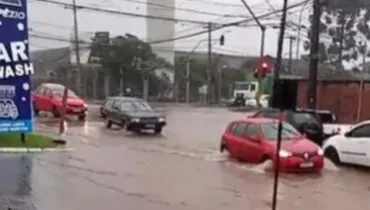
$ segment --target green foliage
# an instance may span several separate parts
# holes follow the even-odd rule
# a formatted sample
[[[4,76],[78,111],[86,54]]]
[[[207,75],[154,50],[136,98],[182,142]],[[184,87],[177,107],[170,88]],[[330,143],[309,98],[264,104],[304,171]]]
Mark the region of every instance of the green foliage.
[[[143,78],[149,79],[150,89],[151,95],[157,95],[164,90],[169,88],[170,84],[169,83],[168,78],[162,78],[167,81],[161,81],[162,79],[155,74],[155,70],[160,69],[173,69],[173,66],[164,59],[153,53],[150,45],[132,34],[127,34],[124,36],[117,36],[112,39],[112,43],[110,45],[94,42],[91,44],[92,54],[99,56],[99,61],[110,73],[111,77],[116,84],[119,84],[120,77],[123,77],[124,83],[136,92],[142,92],[142,82]]]
[[[328,0],[328,2],[323,9],[320,27],[320,34],[331,38],[331,42],[321,40],[320,49],[320,53],[321,63],[330,60],[330,55],[336,55],[334,61],[337,60],[340,53],[340,44],[342,39],[343,41],[342,50],[343,60],[356,60],[363,56],[365,49],[365,42],[370,40],[370,0]],[[309,41],[306,41],[304,45],[305,50],[309,50],[310,46]],[[308,30],[308,39],[312,33]],[[312,15],[309,18],[311,24]],[[370,56],[369,52],[366,56]]]

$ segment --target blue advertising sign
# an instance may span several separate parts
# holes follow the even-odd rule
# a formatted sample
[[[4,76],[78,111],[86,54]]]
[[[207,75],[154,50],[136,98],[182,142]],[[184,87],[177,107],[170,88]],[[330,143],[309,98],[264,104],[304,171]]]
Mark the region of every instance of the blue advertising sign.
[[[30,76],[35,72],[32,64],[29,59],[29,55],[27,13],[27,0],[0,0],[0,133],[8,132],[21,133],[33,132],[33,126],[32,113]]]

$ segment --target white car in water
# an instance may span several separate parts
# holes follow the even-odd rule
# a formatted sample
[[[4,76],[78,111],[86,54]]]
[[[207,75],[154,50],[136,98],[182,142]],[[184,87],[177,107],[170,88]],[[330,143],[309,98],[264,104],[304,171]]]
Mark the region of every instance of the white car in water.
[[[370,120],[359,123],[353,126],[345,132],[331,137],[324,141],[323,148],[325,156],[332,160],[336,164],[344,163],[357,165],[366,166],[370,167]]]
[[[261,95],[260,98],[260,103],[262,108],[267,108],[269,103],[269,97],[271,96],[267,95]],[[257,103],[256,99],[252,98],[246,100],[245,105],[249,107],[257,107]]]

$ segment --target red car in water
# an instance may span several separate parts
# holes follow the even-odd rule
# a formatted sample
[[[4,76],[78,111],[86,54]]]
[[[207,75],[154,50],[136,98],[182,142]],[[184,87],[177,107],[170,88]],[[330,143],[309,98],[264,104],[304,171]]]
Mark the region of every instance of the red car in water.
[[[245,118],[233,121],[229,125],[222,136],[220,147],[221,152],[227,150],[231,156],[241,161],[253,163],[260,163],[268,160],[272,160],[275,167],[277,162],[276,157],[277,143],[278,121],[273,119],[259,118]],[[280,170],[285,171],[320,171],[324,165],[324,159],[322,149],[314,143],[303,136],[291,125],[289,123],[283,122],[282,131],[282,136],[281,149],[279,153],[280,159]]]
[[[33,108],[36,115],[41,111],[50,112],[52,113],[54,117],[60,117],[62,110],[62,102],[64,90],[65,86],[59,84],[51,83],[43,83],[35,89],[36,90],[32,93],[33,103]],[[78,116],[78,119],[82,121],[86,119],[88,107],[84,100],[75,94],[72,90],[68,90],[68,94],[66,110],[66,114],[71,115]]]

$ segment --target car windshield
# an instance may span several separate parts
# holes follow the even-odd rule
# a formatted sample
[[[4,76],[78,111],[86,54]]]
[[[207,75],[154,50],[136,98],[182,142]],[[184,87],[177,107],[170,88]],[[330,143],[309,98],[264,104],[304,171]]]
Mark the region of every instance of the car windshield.
[[[123,102],[121,105],[121,109],[125,111],[151,111],[152,109],[148,103],[144,101],[131,101],[129,102]]]
[[[267,123],[264,123],[260,125],[261,131],[266,139],[271,141],[275,141],[277,140],[278,130],[278,122],[271,122]],[[301,134],[291,125],[289,123],[283,122],[282,127],[282,139],[296,139],[301,137]]]
[[[54,88],[56,89],[52,89],[53,94],[54,96],[62,98],[64,94],[64,88]],[[68,98],[78,98],[78,97],[73,91],[69,89],[68,92]]]
[[[320,124],[317,119],[312,115],[314,114],[309,113],[297,112],[299,113],[294,113],[293,115],[293,119],[294,123],[298,125],[302,125],[306,123],[313,124]]]
[[[250,84],[248,83],[244,84],[242,83],[240,84],[235,84],[235,90],[249,90]]]

